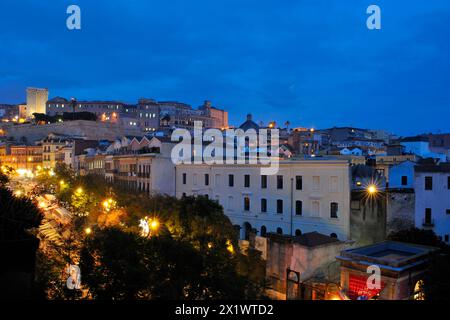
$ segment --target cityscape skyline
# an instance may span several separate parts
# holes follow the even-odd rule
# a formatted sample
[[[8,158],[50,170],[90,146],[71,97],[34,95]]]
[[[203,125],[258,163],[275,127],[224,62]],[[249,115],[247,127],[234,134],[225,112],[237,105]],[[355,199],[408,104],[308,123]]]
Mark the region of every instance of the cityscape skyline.
[[[290,1],[276,5],[265,2],[257,6],[251,1],[243,5],[235,1],[219,6],[201,2],[187,4],[177,1],[166,4],[137,2],[133,8],[120,1],[113,9],[102,0],[95,3],[79,1],[82,12],[82,29],[71,32],[65,28],[67,2],[52,5],[29,2],[25,5],[6,0],[0,6],[0,38],[4,46],[0,61],[0,103],[22,103],[26,86],[46,87],[50,88],[50,97],[61,96],[90,100],[109,99],[132,102],[141,97],[186,102],[195,107],[208,100],[218,107],[229,111],[231,124],[240,124],[247,113],[253,113],[255,121],[277,121],[280,125],[289,120],[292,126],[323,128],[337,126],[349,126],[382,129],[404,136],[433,132],[446,132],[448,127],[449,83],[448,78],[450,63],[446,57],[448,32],[445,23],[450,15],[450,5],[444,1],[423,4],[379,1],[383,11],[382,29],[374,31],[365,27],[367,3],[361,4],[351,1],[338,5],[321,1],[312,5]],[[367,116],[367,110],[374,110],[375,115]],[[401,10],[406,4],[409,10]],[[120,14],[120,22],[114,18]]]

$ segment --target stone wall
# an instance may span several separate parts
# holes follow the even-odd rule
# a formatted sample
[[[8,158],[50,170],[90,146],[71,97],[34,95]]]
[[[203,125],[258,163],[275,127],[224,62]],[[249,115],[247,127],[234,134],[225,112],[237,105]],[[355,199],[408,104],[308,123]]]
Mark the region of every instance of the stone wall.
[[[387,203],[386,234],[389,235],[390,233],[411,228],[413,228],[415,224],[415,194],[413,189],[405,189],[401,190],[395,189],[397,190],[389,190],[387,197]]]
[[[350,234],[352,240],[355,241],[358,246],[368,245],[385,240],[386,236],[386,201],[387,196],[385,192],[380,192],[375,196],[369,197],[365,191],[352,191],[351,196]]]
[[[23,124],[5,127],[7,137],[14,138],[17,142],[24,137],[26,138],[28,142],[32,142],[41,140],[51,133],[80,136],[90,140],[95,140],[106,139],[111,140],[124,135],[133,135],[142,136],[140,129],[134,128],[128,128],[118,124],[95,121],[77,120],[73,121],[68,121],[44,125],[28,124]]]

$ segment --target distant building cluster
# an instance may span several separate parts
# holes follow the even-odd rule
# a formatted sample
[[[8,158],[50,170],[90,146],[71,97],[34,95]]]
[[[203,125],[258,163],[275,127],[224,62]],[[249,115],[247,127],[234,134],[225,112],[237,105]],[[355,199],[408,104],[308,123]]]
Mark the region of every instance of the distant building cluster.
[[[260,164],[199,164],[187,163],[173,164],[171,153],[176,142],[171,141],[170,134],[176,128],[194,129],[194,121],[202,121],[204,128],[230,129],[227,112],[214,107],[207,101],[196,110],[183,103],[140,99],[136,105],[113,101],[77,101],[58,97],[48,100],[48,90],[28,88],[26,105],[0,105],[0,165],[33,172],[39,168],[53,168],[59,163],[64,163],[80,175],[95,174],[131,190],[137,190],[150,194],[166,194],[178,197],[191,196],[205,196],[218,202],[239,233],[242,245],[252,246],[260,250],[267,261],[267,269],[274,284],[273,295],[279,297],[285,294],[287,285],[286,268],[297,269],[311,281],[311,288],[323,286],[315,280],[319,277],[332,272],[336,255],[341,262],[341,285],[357,296],[361,274],[349,266],[355,265],[362,270],[363,261],[373,261],[375,251],[396,250],[423,255],[429,253],[428,249],[404,246],[384,241],[389,233],[413,227],[434,231],[445,243],[450,244],[450,133],[421,135],[413,137],[399,137],[385,131],[350,127],[316,128],[289,128],[288,121],[282,128],[272,121],[266,125],[254,122],[251,113],[238,128],[244,130],[279,128],[279,172],[275,175],[261,175]],[[40,112],[52,116],[75,112],[88,112],[96,115],[96,121],[79,120],[51,123],[34,123],[32,114]],[[392,289],[385,297],[400,298],[408,291],[407,284],[398,282],[416,263],[408,258],[398,267],[399,273],[384,281],[392,283]],[[390,261],[385,268],[396,268],[396,263]],[[358,246],[367,246],[372,249],[352,250]],[[312,289],[307,295],[314,296],[319,292]]]

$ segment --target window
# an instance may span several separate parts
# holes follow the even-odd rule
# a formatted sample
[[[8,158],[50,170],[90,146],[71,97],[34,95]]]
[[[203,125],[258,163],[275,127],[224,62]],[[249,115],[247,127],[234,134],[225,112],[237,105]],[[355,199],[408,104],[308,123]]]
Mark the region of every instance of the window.
[[[320,188],[320,177],[318,176],[313,176],[313,190],[319,190]]]
[[[302,235],[302,233],[300,229],[296,229],[295,232],[295,236],[298,237]]]
[[[296,190],[302,190],[302,176],[296,176]]]
[[[334,202],[332,202],[330,206],[330,217],[333,218],[338,218],[338,203]]]
[[[187,178],[186,173],[183,173],[182,178],[182,182],[185,186],[186,184]]]
[[[229,187],[233,187],[234,185],[234,175],[230,174],[231,175],[228,175],[229,180],[228,183]]]
[[[406,186],[408,183],[408,177],[406,176],[402,176],[401,179],[401,184],[402,186]]]
[[[263,198],[261,200],[261,212],[267,212],[267,199]]]
[[[425,211],[425,216],[424,223],[427,224],[431,224],[432,222],[432,209],[430,208],[426,208]]]
[[[320,216],[320,205],[319,201],[312,201],[312,216],[316,217]]]
[[[244,197],[244,211],[250,211],[250,198],[248,197]]]
[[[276,231],[276,233],[281,235],[282,234],[283,234],[282,228],[278,227]]]
[[[446,209],[446,214],[450,215],[450,209]]]
[[[244,175],[244,186],[245,188],[249,188],[250,186],[250,175]]]
[[[283,189],[283,176],[281,175],[277,175],[277,189]]]
[[[261,228],[261,232],[260,233],[261,237],[266,237],[267,233],[267,230],[266,226],[263,225]]]
[[[208,186],[209,184],[209,174],[205,174],[204,179],[205,177],[205,186]]]
[[[432,177],[430,176],[426,176],[425,179],[425,190],[432,190],[432,183],[433,185]]]
[[[261,187],[262,189],[266,189],[267,187],[267,175],[261,175]]]
[[[447,189],[450,190],[450,176],[448,176],[447,183]]]
[[[301,216],[302,214],[302,201],[298,200],[296,202],[296,212],[295,210],[296,215],[297,215]]]
[[[282,214],[283,212],[283,200],[279,199],[277,201],[277,214]]]

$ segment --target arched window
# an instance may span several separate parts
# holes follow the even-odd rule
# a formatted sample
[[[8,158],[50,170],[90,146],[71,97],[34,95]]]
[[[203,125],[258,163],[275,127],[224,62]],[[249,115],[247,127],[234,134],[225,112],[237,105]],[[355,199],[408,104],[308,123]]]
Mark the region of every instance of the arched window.
[[[252,230],[252,227],[250,223],[246,222],[243,224],[244,230],[244,240],[247,240],[247,242],[250,238],[250,234]]]
[[[297,236],[297,237],[302,235],[302,233],[300,229],[296,229],[295,232],[295,236]]]
[[[267,229],[266,226],[262,226],[261,229],[260,233],[261,237],[266,237],[267,233]]]
[[[283,234],[282,228],[278,227],[276,231],[278,235],[279,234]]]
[[[338,238],[336,233],[331,233],[330,236],[332,238],[336,238],[337,239]]]

